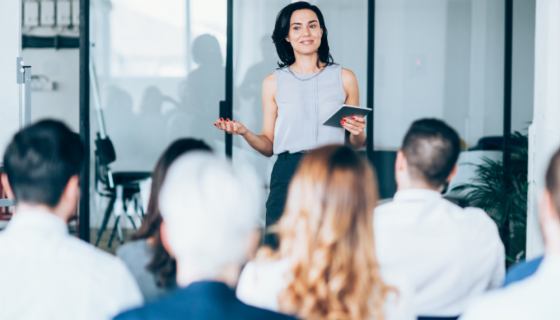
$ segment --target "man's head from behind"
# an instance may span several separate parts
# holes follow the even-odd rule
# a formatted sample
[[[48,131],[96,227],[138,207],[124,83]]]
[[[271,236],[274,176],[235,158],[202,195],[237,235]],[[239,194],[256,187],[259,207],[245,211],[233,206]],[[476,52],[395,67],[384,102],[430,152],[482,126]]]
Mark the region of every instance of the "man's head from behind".
[[[84,161],[85,151],[78,135],[70,130],[67,126],[60,122],[52,120],[43,120],[25,128],[16,134],[8,146],[4,155],[3,162],[5,172],[2,176],[2,183],[8,193],[15,201],[17,206],[38,206],[45,207],[56,213],[60,213],[66,221],[75,208],[79,192],[78,183],[78,176]]]
[[[237,281],[240,266],[246,261],[248,255],[259,241],[255,231],[258,227],[259,213],[262,209],[263,189],[253,171],[248,168],[241,169],[207,152],[200,151],[187,154],[177,159],[170,167],[159,195],[159,204],[164,223],[161,228],[162,240],[177,261],[177,281],[180,286],[185,286],[192,281],[218,279],[231,285]],[[230,274],[234,274],[233,279],[224,280],[224,270],[232,266]]]
[[[458,134],[450,127],[441,120],[433,119],[422,119],[414,122],[409,129],[404,138],[401,150],[397,153],[396,169],[396,178],[399,190],[410,188],[426,188],[438,190],[447,182],[449,182],[456,172],[456,164],[460,151],[460,140]]]

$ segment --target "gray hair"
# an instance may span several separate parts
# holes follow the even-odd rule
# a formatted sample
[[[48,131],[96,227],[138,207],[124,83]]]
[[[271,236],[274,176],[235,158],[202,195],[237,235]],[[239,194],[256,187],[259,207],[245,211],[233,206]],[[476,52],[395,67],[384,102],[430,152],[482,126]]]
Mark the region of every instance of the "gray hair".
[[[243,263],[245,259],[245,247],[249,232],[257,227],[264,194],[264,190],[253,169],[246,167],[234,167],[228,162],[206,152],[192,152],[177,159],[170,167],[159,195],[159,207],[166,226],[169,244],[179,264],[183,261],[193,266],[205,276],[213,276],[224,266],[231,263]]]

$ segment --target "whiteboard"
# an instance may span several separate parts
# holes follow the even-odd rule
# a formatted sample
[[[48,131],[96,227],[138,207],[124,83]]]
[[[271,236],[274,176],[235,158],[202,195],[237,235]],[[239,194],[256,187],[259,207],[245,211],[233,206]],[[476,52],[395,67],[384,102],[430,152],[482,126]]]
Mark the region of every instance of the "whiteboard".
[[[16,58],[21,55],[21,0],[10,0],[8,1],[0,0],[0,42],[2,45],[0,52],[0,155],[0,166],[6,146],[19,128],[19,86],[16,79],[17,71]]]

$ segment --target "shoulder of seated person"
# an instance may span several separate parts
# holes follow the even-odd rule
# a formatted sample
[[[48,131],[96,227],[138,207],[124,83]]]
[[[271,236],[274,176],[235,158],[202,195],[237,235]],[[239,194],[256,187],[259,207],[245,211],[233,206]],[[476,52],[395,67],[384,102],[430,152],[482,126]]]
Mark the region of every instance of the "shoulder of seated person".
[[[244,269],[245,270],[250,273],[257,272],[268,272],[283,271],[289,267],[289,259],[278,259],[280,260],[272,259],[260,259],[258,260],[247,263]]]
[[[136,240],[130,241],[121,246],[116,250],[116,254],[117,256],[121,256],[121,255],[129,252],[134,251],[139,247],[143,248],[144,247],[146,243],[146,239],[138,239],[140,240]]]
[[[126,268],[121,260],[117,257],[90,244],[71,236],[67,244],[68,248],[75,256],[71,257],[73,262],[84,270],[89,270],[93,273],[98,273],[100,274],[107,273],[109,279],[114,274],[114,277],[120,277],[120,274],[116,274],[114,273]]]
[[[384,200],[383,203],[377,204],[379,205],[375,208],[375,212],[383,212],[389,210],[393,207],[394,203],[395,202],[391,199],[389,200]]]
[[[141,307],[141,308],[134,309],[127,311],[124,312],[115,317],[114,320],[131,320],[140,319],[144,319],[146,318],[142,316],[140,316],[144,314],[145,307]]]
[[[483,320],[506,319],[510,320],[521,319],[531,319],[525,316],[519,307],[523,308],[523,303],[518,304],[514,301],[519,299],[518,292],[519,290],[508,288],[505,289],[490,291],[478,298],[476,300],[463,314],[460,319],[463,320]]]
[[[479,222],[484,224],[495,225],[495,224],[490,216],[483,209],[475,207],[469,207],[461,208],[459,207],[466,218],[478,221]]]

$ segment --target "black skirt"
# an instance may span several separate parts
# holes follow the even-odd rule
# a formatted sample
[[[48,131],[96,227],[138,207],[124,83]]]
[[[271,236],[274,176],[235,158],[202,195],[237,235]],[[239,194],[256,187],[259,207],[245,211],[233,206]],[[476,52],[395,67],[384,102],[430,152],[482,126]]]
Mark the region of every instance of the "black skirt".
[[[284,210],[289,184],[298,167],[300,161],[305,153],[301,152],[292,154],[285,152],[286,153],[279,154],[272,171],[271,177],[269,198],[266,203],[266,224],[267,230],[271,226],[278,222]],[[279,246],[277,235],[268,233],[265,236],[265,244],[275,249]]]

